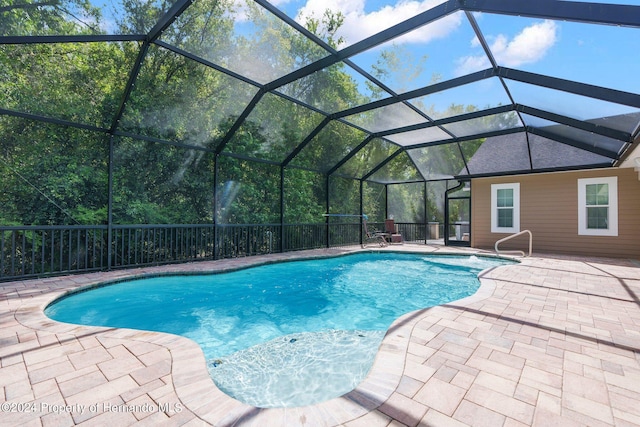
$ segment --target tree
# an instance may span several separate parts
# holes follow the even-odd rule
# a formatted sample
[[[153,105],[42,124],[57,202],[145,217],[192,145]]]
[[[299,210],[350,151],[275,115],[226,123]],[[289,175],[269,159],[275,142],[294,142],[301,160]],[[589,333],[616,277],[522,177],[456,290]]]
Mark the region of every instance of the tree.
[[[264,93],[251,111],[246,110],[263,84],[326,56],[327,51],[252,1],[242,3],[232,0],[201,0],[190,5],[161,35],[158,43],[124,42],[0,44],[0,107],[10,112],[0,117],[0,204],[0,220],[4,224],[103,224],[108,221],[109,147],[113,146],[113,221],[120,224],[141,223],[209,223],[214,220],[240,223],[281,221],[281,166],[284,166],[284,217],[287,222],[320,222],[326,208],[326,173],[364,141],[368,134],[342,120],[331,120],[303,149],[300,145],[326,117],[287,98],[291,97],[331,113],[365,103],[382,95],[374,88],[365,95],[342,61],[277,89],[283,95]],[[58,35],[103,34],[108,27],[120,34],[146,34],[172,6],[172,0],[124,0],[117,11],[100,10],[87,0],[10,1],[0,8],[0,35]],[[359,179],[399,148],[377,139],[358,152],[330,178],[331,212],[359,213]],[[424,175],[430,164],[440,172],[463,169],[458,147],[445,147],[435,150],[398,155],[372,178],[385,182],[420,179],[414,161]],[[422,75],[427,57],[415,58],[396,45],[383,50],[372,72],[377,78],[409,82]],[[322,16],[308,18],[306,28],[334,49],[344,43],[337,35],[345,17],[328,10]],[[379,186],[364,186],[365,211],[383,212],[385,199],[379,197]],[[383,109],[367,113],[372,121],[385,119]],[[472,111],[472,106],[451,106],[451,112]],[[258,84],[235,78],[234,73],[244,73]],[[511,126],[509,117],[493,117],[486,120],[504,120],[500,126]],[[290,163],[282,164],[297,148],[302,148]],[[134,66],[141,52],[145,54],[139,70]],[[478,143],[462,145],[471,153]],[[214,189],[214,171],[218,171],[218,189]],[[128,79],[133,78],[131,92],[126,92]],[[419,215],[418,203],[410,215]],[[219,193],[214,207],[214,191]]]
[[[90,0],[5,0],[0,8],[0,35],[4,36],[27,35],[61,35],[87,33],[101,33],[99,24],[102,17],[100,9],[91,5]]]
[[[410,90],[410,86],[422,76],[424,72],[425,65],[428,59],[428,55],[423,55],[416,58],[414,54],[404,46],[392,43],[380,51],[378,59],[371,67],[371,75],[384,83],[398,93],[402,93]],[[377,99],[386,96],[382,89],[368,81],[366,83],[373,99]],[[432,73],[430,84],[436,83],[441,80],[441,75]]]

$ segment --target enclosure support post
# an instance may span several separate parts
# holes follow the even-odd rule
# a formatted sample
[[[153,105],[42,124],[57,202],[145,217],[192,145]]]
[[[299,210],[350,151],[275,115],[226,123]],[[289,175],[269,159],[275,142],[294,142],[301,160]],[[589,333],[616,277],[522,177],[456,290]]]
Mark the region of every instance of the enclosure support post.
[[[389,215],[388,209],[389,207],[388,188],[388,184],[385,184],[385,205],[384,218],[385,220],[388,219]]]
[[[285,170],[284,166],[280,166],[280,234],[279,232],[280,238],[280,248],[279,252],[285,252],[285,229],[284,231],[285,225],[284,223],[285,219],[285,202],[284,198],[285,194],[284,190],[285,180]]]
[[[217,216],[218,194],[217,195],[218,187],[218,167],[219,155],[215,153],[214,158],[213,185],[213,204],[212,208],[213,234],[213,259],[216,260],[218,252],[218,237]]]
[[[325,178],[325,190],[326,200],[325,198],[326,206],[326,213],[329,214],[330,212],[330,203],[329,184],[330,176],[327,174]],[[329,220],[329,216],[325,217],[325,221],[326,247],[329,248],[330,247],[330,243]]]
[[[450,212],[449,205],[449,194],[458,191],[464,187],[464,181],[459,181],[455,187],[449,188],[446,189],[444,196],[444,238],[445,246],[449,246],[450,243],[449,234],[450,219],[449,216]],[[447,181],[447,187],[449,186],[449,181]]]
[[[113,222],[113,165],[114,155],[113,157],[114,148],[113,135],[110,135],[109,139],[108,170],[108,207],[107,230],[107,270],[111,270],[112,262]]]
[[[363,208],[364,210],[363,186],[364,182],[363,180],[359,180],[360,203],[360,207],[359,212],[360,210],[361,219],[359,222],[360,233],[359,238],[360,246],[362,247],[364,243],[363,238],[363,224],[362,215],[364,215]]]
[[[424,235],[425,245],[427,245],[429,236],[429,223],[428,200],[428,195],[427,180],[426,182],[425,180],[423,189],[424,199],[424,227],[425,233]]]

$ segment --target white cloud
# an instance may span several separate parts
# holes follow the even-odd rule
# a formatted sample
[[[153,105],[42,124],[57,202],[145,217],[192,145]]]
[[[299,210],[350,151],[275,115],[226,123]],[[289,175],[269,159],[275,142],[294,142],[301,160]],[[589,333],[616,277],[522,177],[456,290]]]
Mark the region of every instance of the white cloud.
[[[250,20],[247,2],[251,0],[230,0],[230,10],[233,12],[229,14],[236,23],[242,23],[246,22]],[[269,2],[274,6],[278,7],[282,7],[293,0],[270,0]],[[257,7],[257,5],[253,5],[252,0],[251,1],[252,5]]]
[[[300,23],[304,24],[306,18],[312,16],[318,19],[322,17],[325,11],[329,9],[335,12],[339,11],[344,15],[345,20],[337,35],[343,37],[347,45],[352,44],[434,7],[442,2],[442,0],[431,0],[415,1],[401,0],[394,5],[385,6],[374,12],[365,12],[365,0],[308,0],[305,6],[299,9],[296,19]],[[462,14],[453,14],[405,35],[395,41],[413,43],[427,43],[437,38],[444,37],[457,28],[461,21]]]
[[[503,33],[493,37],[488,37],[488,41],[491,52],[499,65],[510,67],[517,67],[524,64],[534,63],[542,59],[549,50],[558,40],[558,27],[554,21],[545,20],[525,28],[510,41]],[[463,57],[458,61],[457,74],[461,75],[491,67],[489,61],[484,54],[479,55]],[[472,46],[478,46],[477,38],[471,41]]]
[[[501,44],[492,49],[496,58],[500,58],[500,62],[507,66],[517,66],[524,64],[536,62],[542,58],[546,53],[557,41],[557,32],[558,28],[555,22],[546,20],[541,23],[527,27],[510,42],[506,44],[506,39],[501,40]]]
[[[243,23],[249,20],[247,8],[246,4],[244,0],[232,0],[228,10],[228,16],[232,19],[237,23]]]
[[[478,71],[489,68],[491,65],[489,59],[484,55],[479,55],[475,56],[468,56],[460,59],[456,68],[455,73],[456,76],[460,76]]]

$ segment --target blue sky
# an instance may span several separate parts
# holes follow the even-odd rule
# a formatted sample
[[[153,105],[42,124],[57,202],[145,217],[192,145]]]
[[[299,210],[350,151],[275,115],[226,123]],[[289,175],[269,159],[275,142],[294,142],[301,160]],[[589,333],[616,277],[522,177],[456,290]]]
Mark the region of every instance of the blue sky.
[[[499,15],[474,14],[498,64],[503,66],[640,94],[640,61],[636,55],[640,50],[640,29],[636,29]],[[464,14],[456,13],[395,40],[395,44],[416,61],[409,61],[414,66],[426,55],[421,76],[410,82],[402,81],[402,75],[397,80],[384,82],[400,92],[426,86],[436,75],[441,81],[490,67],[489,63]],[[340,10],[346,18],[341,34],[346,40],[346,47],[372,34],[439,4],[445,0],[406,1],[360,0],[273,0],[272,3],[300,22],[308,15],[320,16],[325,9]],[[475,93],[466,94],[481,106],[484,95],[501,89],[494,81],[474,87]],[[380,47],[351,58],[355,63],[368,71],[380,53]],[[601,2],[634,5],[640,5],[638,0],[607,0]],[[527,93],[525,87],[519,87],[528,96],[534,96],[535,92]],[[618,112],[627,112],[629,108],[623,107]]]
[[[477,21],[499,65],[640,94],[640,61],[636,58],[640,49],[640,29],[625,28],[499,15],[473,14]],[[405,58],[397,73],[383,82],[399,93],[488,68],[490,65],[464,13],[458,12],[421,28],[393,41],[393,45]],[[327,8],[341,12],[346,18],[339,34],[346,40],[345,47],[444,2],[446,0],[271,0],[271,3],[299,22],[304,23],[306,15],[320,17]],[[503,89],[496,78],[474,86],[459,102],[481,106],[488,106],[505,101]],[[350,59],[368,72],[386,46],[380,46]],[[571,102],[582,102],[575,107],[596,109],[597,105],[567,98],[563,100],[571,109]],[[640,0],[601,0],[605,3],[640,5]],[[525,97],[536,97],[535,89],[521,86],[517,89]],[[243,21],[241,12],[238,16],[239,31],[250,31],[251,24]],[[97,4],[117,4],[119,0],[97,0]],[[419,75],[409,80],[406,75],[415,72]],[[240,6],[245,0],[231,0]],[[618,112],[628,112],[626,108],[620,108]],[[354,75],[361,82],[361,77]]]
[[[485,14],[474,14],[499,64],[505,66],[632,92],[640,93],[640,60],[636,59],[640,48],[640,29],[635,29]],[[436,73],[443,80],[489,67],[488,63],[463,13],[456,13],[404,36],[393,42],[415,58],[427,57],[424,76],[410,84],[413,88],[423,86]],[[269,0],[272,4],[302,24],[307,16],[320,17],[326,9],[342,12],[346,21],[338,34],[346,40],[345,47],[446,1],[444,0]],[[368,71],[380,52],[379,48],[352,59]],[[94,0],[93,3],[102,7],[108,20],[112,8],[118,9],[119,0]],[[640,0],[599,0],[603,3],[615,3],[640,6]],[[240,5],[246,0],[230,0]]]

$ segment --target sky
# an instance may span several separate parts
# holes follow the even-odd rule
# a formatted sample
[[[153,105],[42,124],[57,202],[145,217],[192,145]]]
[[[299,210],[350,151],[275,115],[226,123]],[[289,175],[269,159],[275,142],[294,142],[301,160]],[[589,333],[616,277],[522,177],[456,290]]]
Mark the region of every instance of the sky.
[[[511,16],[474,13],[475,18],[498,65],[640,94],[640,61],[636,59],[640,48],[640,29],[586,24]],[[437,81],[442,81],[489,68],[491,65],[464,12],[456,12],[404,35],[391,42],[349,58],[357,65],[369,73],[383,50],[393,48],[402,54],[398,71],[382,82],[398,93],[423,87]],[[343,48],[445,2],[445,0],[270,0],[271,3],[301,24],[310,16],[320,18],[326,9],[342,12],[345,20],[337,35],[344,39]],[[488,107],[503,103],[506,95],[498,79],[491,79],[464,92],[464,99],[451,101]],[[593,115],[601,114],[599,108],[620,113],[629,111],[628,107],[618,108],[598,102],[585,103],[580,97],[563,96],[559,103],[559,108],[576,109],[594,109]],[[532,86],[518,85],[518,95],[533,105],[541,95]],[[640,0],[600,0],[600,2],[640,5]],[[240,12],[237,16],[238,28],[249,25]],[[120,0],[95,0],[95,4],[116,3]],[[354,71],[353,77],[362,84],[363,78]],[[245,0],[234,0],[238,5]]]
[[[634,93],[640,93],[640,62],[636,59],[640,48],[640,29],[575,23],[571,22],[473,13],[496,61],[501,66],[557,77]],[[446,80],[490,67],[490,63],[464,13],[458,12],[401,37],[395,41],[415,64],[424,56],[422,76],[408,83],[384,81],[399,92],[425,86],[435,79]],[[444,2],[440,0],[411,1],[407,0],[272,0],[271,3],[302,24],[307,16],[320,17],[326,8],[342,12],[346,21],[338,34],[346,40],[345,47]],[[610,111],[628,112],[628,107],[617,108],[598,102],[584,104],[580,97],[564,96],[561,102],[568,108],[596,109],[601,108]],[[377,58],[383,46],[350,58],[358,65],[368,71]],[[493,91],[503,90],[494,82],[474,87],[475,94],[466,94],[480,100]],[[537,94],[534,87],[519,86],[519,94],[534,103]],[[640,5],[640,0],[603,0],[602,3]]]
[[[585,25],[568,22],[473,13],[499,65],[559,77],[636,93],[640,93],[640,61],[636,60],[640,45],[640,30],[598,25]],[[413,82],[413,86],[404,90],[425,86],[436,73],[440,79],[447,79],[488,68],[490,64],[464,13],[458,12],[404,35],[393,42],[416,59],[426,56],[424,77]],[[346,18],[338,33],[345,41],[343,48],[445,2],[447,0],[268,0],[303,26],[307,17],[321,18],[325,10],[340,11]],[[382,47],[352,59],[369,72]],[[101,6],[109,17],[108,9],[118,9],[119,0],[92,0],[94,4]],[[596,0],[603,3],[615,3],[640,6],[640,0]],[[232,0],[239,6],[246,0]],[[236,18],[241,23],[243,14],[239,13]]]

